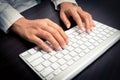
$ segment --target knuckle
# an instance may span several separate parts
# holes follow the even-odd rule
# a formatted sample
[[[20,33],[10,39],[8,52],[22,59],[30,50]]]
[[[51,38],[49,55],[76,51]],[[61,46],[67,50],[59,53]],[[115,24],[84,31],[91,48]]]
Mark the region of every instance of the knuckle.
[[[82,8],[80,7],[77,7],[81,12]]]
[[[86,12],[85,13],[87,17],[92,17],[90,13]]]
[[[75,19],[79,19],[79,17],[76,13],[74,16]]]
[[[59,42],[60,40],[60,44],[61,46],[65,44],[65,43],[64,39],[60,39]]]
[[[55,35],[53,34],[58,34],[58,31],[56,30],[53,31],[52,29],[52,34]]]
[[[62,28],[60,27],[55,28],[60,32],[64,32]]]
[[[26,39],[28,39],[28,40],[33,42],[33,35],[28,33],[26,35]]]
[[[58,30],[62,30],[62,28],[58,26],[58,27],[55,28]]]
[[[88,19],[88,15],[84,15],[84,18],[87,19]]]
[[[88,16],[92,18],[92,15],[89,14]]]
[[[51,34],[55,35],[56,34],[58,33],[56,29],[50,28],[52,29],[49,29]]]
[[[58,47],[60,45],[55,41],[52,42],[53,46]]]
[[[46,33],[45,36],[46,39],[50,39],[52,37],[50,33]]]

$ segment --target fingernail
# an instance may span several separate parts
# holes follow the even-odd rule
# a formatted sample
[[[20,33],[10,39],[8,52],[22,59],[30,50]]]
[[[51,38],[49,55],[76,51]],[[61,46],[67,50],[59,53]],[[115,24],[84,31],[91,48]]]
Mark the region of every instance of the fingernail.
[[[66,46],[65,43],[62,47],[63,49],[67,47]]]
[[[69,39],[67,39],[66,42],[67,45],[69,43]]]
[[[92,31],[88,30],[86,31],[89,33]]]
[[[70,24],[67,24],[67,28],[70,28]]]
[[[51,48],[47,51],[52,52],[53,50]]]
[[[60,47],[58,47],[57,50],[62,50],[62,48]]]
[[[93,25],[94,28],[96,26],[94,22]]]
[[[93,31],[94,27],[93,28],[92,26],[91,31]]]
[[[82,27],[82,30],[85,31],[85,29],[86,28]]]

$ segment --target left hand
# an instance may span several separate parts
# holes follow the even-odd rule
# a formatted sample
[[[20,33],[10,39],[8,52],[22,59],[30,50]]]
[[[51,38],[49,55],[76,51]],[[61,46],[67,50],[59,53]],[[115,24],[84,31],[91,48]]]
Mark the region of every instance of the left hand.
[[[80,6],[77,6],[72,3],[68,2],[64,2],[60,4],[60,17],[62,21],[63,21],[67,28],[70,28],[71,24],[68,18],[71,17],[73,18],[81,30],[88,32],[88,33],[91,32],[92,28],[93,26],[94,28],[94,23],[92,19],[92,16],[87,12],[83,10],[82,9]],[[84,21],[85,25],[84,27],[82,21]]]

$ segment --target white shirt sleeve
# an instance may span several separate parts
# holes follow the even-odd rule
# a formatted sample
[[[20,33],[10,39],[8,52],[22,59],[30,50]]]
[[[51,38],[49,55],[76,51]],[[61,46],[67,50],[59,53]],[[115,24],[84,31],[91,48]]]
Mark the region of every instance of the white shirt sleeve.
[[[59,10],[58,5],[64,2],[69,2],[73,3],[77,5],[76,1],[74,0],[51,0],[54,4],[55,5],[55,9],[58,10],[58,8]]]
[[[12,24],[20,18],[23,17],[19,12],[10,5],[8,3],[4,3],[0,2],[0,29],[4,31],[6,34],[8,30]]]

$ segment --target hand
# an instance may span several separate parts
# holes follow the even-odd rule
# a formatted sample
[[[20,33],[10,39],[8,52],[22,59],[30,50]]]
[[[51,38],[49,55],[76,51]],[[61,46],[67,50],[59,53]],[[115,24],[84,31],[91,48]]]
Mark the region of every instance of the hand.
[[[60,17],[62,21],[63,21],[67,28],[69,28],[71,26],[70,22],[68,18],[71,17],[73,18],[81,30],[85,31],[86,29],[86,32],[89,32],[87,33],[91,32],[92,28],[93,26],[94,28],[94,25],[91,15],[87,12],[81,9],[81,7],[77,6],[72,3],[68,2],[64,2],[60,4]],[[82,21],[84,21],[85,25],[84,27]]]
[[[44,19],[30,20],[23,18],[21,18],[15,22],[11,28],[14,32],[18,33],[20,36],[29,41],[33,43],[34,43],[39,46],[44,50],[48,52],[51,52],[52,51],[51,47],[46,44],[42,39],[42,38],[48,40],[53,46],[56,50],[61,50],[62,48],[66,48],[65,47],[68,42],[68,38],[67,36],[60,26],[59,26],[55,23],[48,19]]]

